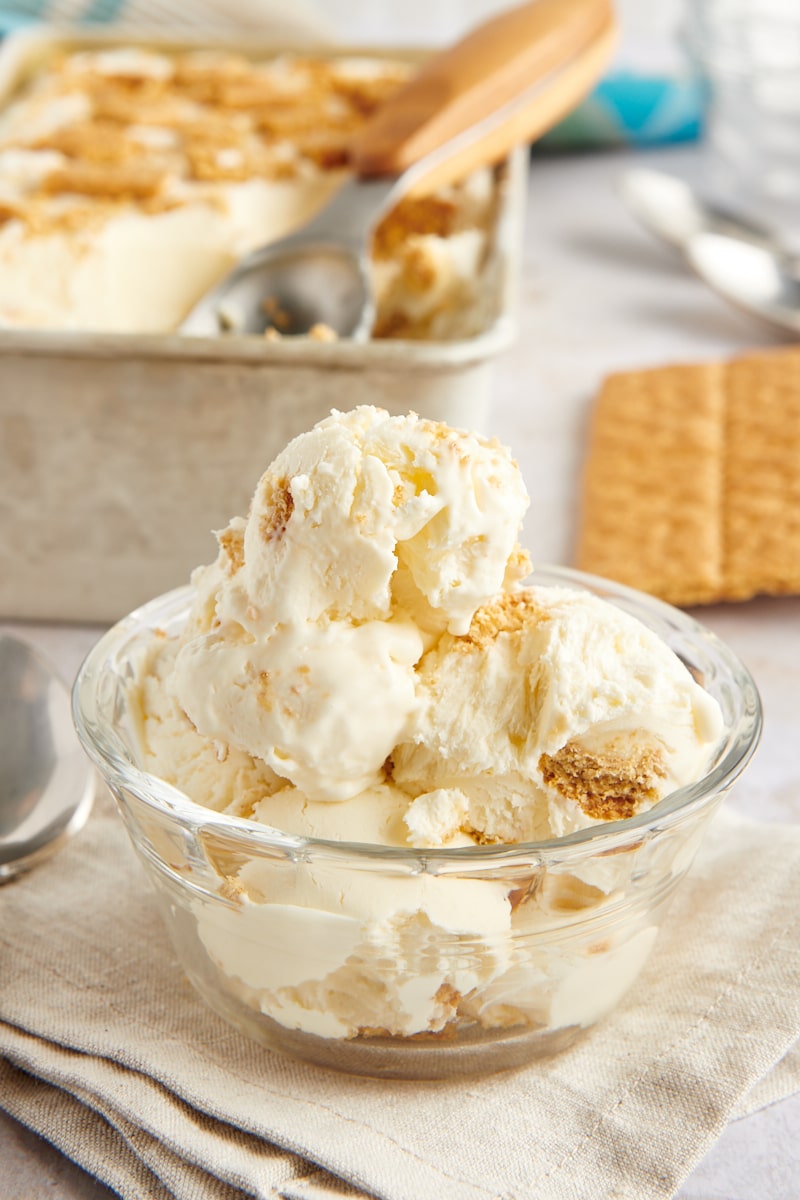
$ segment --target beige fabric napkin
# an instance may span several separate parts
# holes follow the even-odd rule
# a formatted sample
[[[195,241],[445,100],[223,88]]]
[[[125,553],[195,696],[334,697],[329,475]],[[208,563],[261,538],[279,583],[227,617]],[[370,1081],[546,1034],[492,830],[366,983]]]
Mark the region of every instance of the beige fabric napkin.
[[[373,1195],[392,1200],[511,1200],[654,1200],[672,1195],[730,1118],[770,1099],[799,1087],[797,1054],[790,1052],[800,1033],[800,829],[758,825],[722,813],[712,827],[693,871],[679,892],[647,969],[619,1011],[571,1049],[523,1070],[459,1082],[408,1083],[351,1078],[290,1061],[241,1037],[206,1008],[185,980],[160,924],[152,895],[109,798],[103,793],[84,832],[48,865],[0,889],[0,1106],[54,1143],[127,1199],[232,1200],[236,1194],[303,1200]],[[764,1078],[781,1061],[772,1083]]]
[[[796,1043],[763,1078],[755,1083],[735,1108],[732,1120],[742,1119],[764,1108],[784,1100],[800,1092],[800,1044]],[[800,979],[796,985],[800,988]]]

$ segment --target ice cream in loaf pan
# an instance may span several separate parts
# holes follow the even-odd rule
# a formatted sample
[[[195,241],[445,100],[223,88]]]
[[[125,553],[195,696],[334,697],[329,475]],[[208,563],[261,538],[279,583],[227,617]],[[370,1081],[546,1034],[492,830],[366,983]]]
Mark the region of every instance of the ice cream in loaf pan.
[[[245,253],[302,225],[333,193],[345,177],[348,138],[388,95],[406,80],[413,68],[406,62],[367,56],[314,57],[286,54],[257,61],[223,51],[174,51],[123,46],[50,55],[0,115],[0,327],[158,334],[174,330],[197,299]],[[486,328],[498,312],[498,282],[489,265],[499,202],[495,173],[481,170],[457,187],[402,202],[376,230],[371,265],[378,309],[373,336],[442,339],[470,337]]]

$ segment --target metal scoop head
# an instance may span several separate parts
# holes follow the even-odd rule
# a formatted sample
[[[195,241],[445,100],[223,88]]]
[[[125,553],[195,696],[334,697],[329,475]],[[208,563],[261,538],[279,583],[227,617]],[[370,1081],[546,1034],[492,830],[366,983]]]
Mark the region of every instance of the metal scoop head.
[[[300,232],[258,249],[246,257],[192,309],[181,326],[182,333],[198,336],[214,336],[220,334],[263,335],[269,328],[284,336],[302,335],[319,328],[321,337],[327,331],[342,339],[366,340],[374,320],[374,306],[369,277],[368,247],[370,230],[381,216],[396,181],[348,181],[329,205]]]

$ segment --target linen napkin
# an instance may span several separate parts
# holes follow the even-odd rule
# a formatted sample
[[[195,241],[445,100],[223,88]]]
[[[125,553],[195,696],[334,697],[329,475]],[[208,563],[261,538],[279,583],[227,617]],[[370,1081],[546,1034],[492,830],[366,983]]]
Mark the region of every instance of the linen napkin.
[[[731,1117],[800,1087],[800,1058],[791,1050],[800,1033],[800,829],[751,823],[723,812],[712,825],[690,875],[679,890],[647,968],[619,1010],[567,1051],[520,1070],[456,1082],[405,1082],[353,1078],[286,1059],[242,1037],[205,1007],[184,977],[160,922],[150,888],[108,795],[103,792],[83,833],[48,864],[0,889],[0,1105],[126,1198],[232,1200],[238,1195],[303,1200],[371,1195],[391,1200],[598,1200],[655,1200],[671,1197]]]

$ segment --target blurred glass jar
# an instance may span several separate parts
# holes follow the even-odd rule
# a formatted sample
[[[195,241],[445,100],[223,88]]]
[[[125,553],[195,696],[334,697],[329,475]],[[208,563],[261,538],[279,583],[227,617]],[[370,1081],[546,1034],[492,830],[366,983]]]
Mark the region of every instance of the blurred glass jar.
[[[800,196],[800,0],[689,0],[685,10],[685,35],[687,48],[706,84],[707,100],[705,135],[712,158],[710,170],[718,183],[777,200],[786,200]]]

